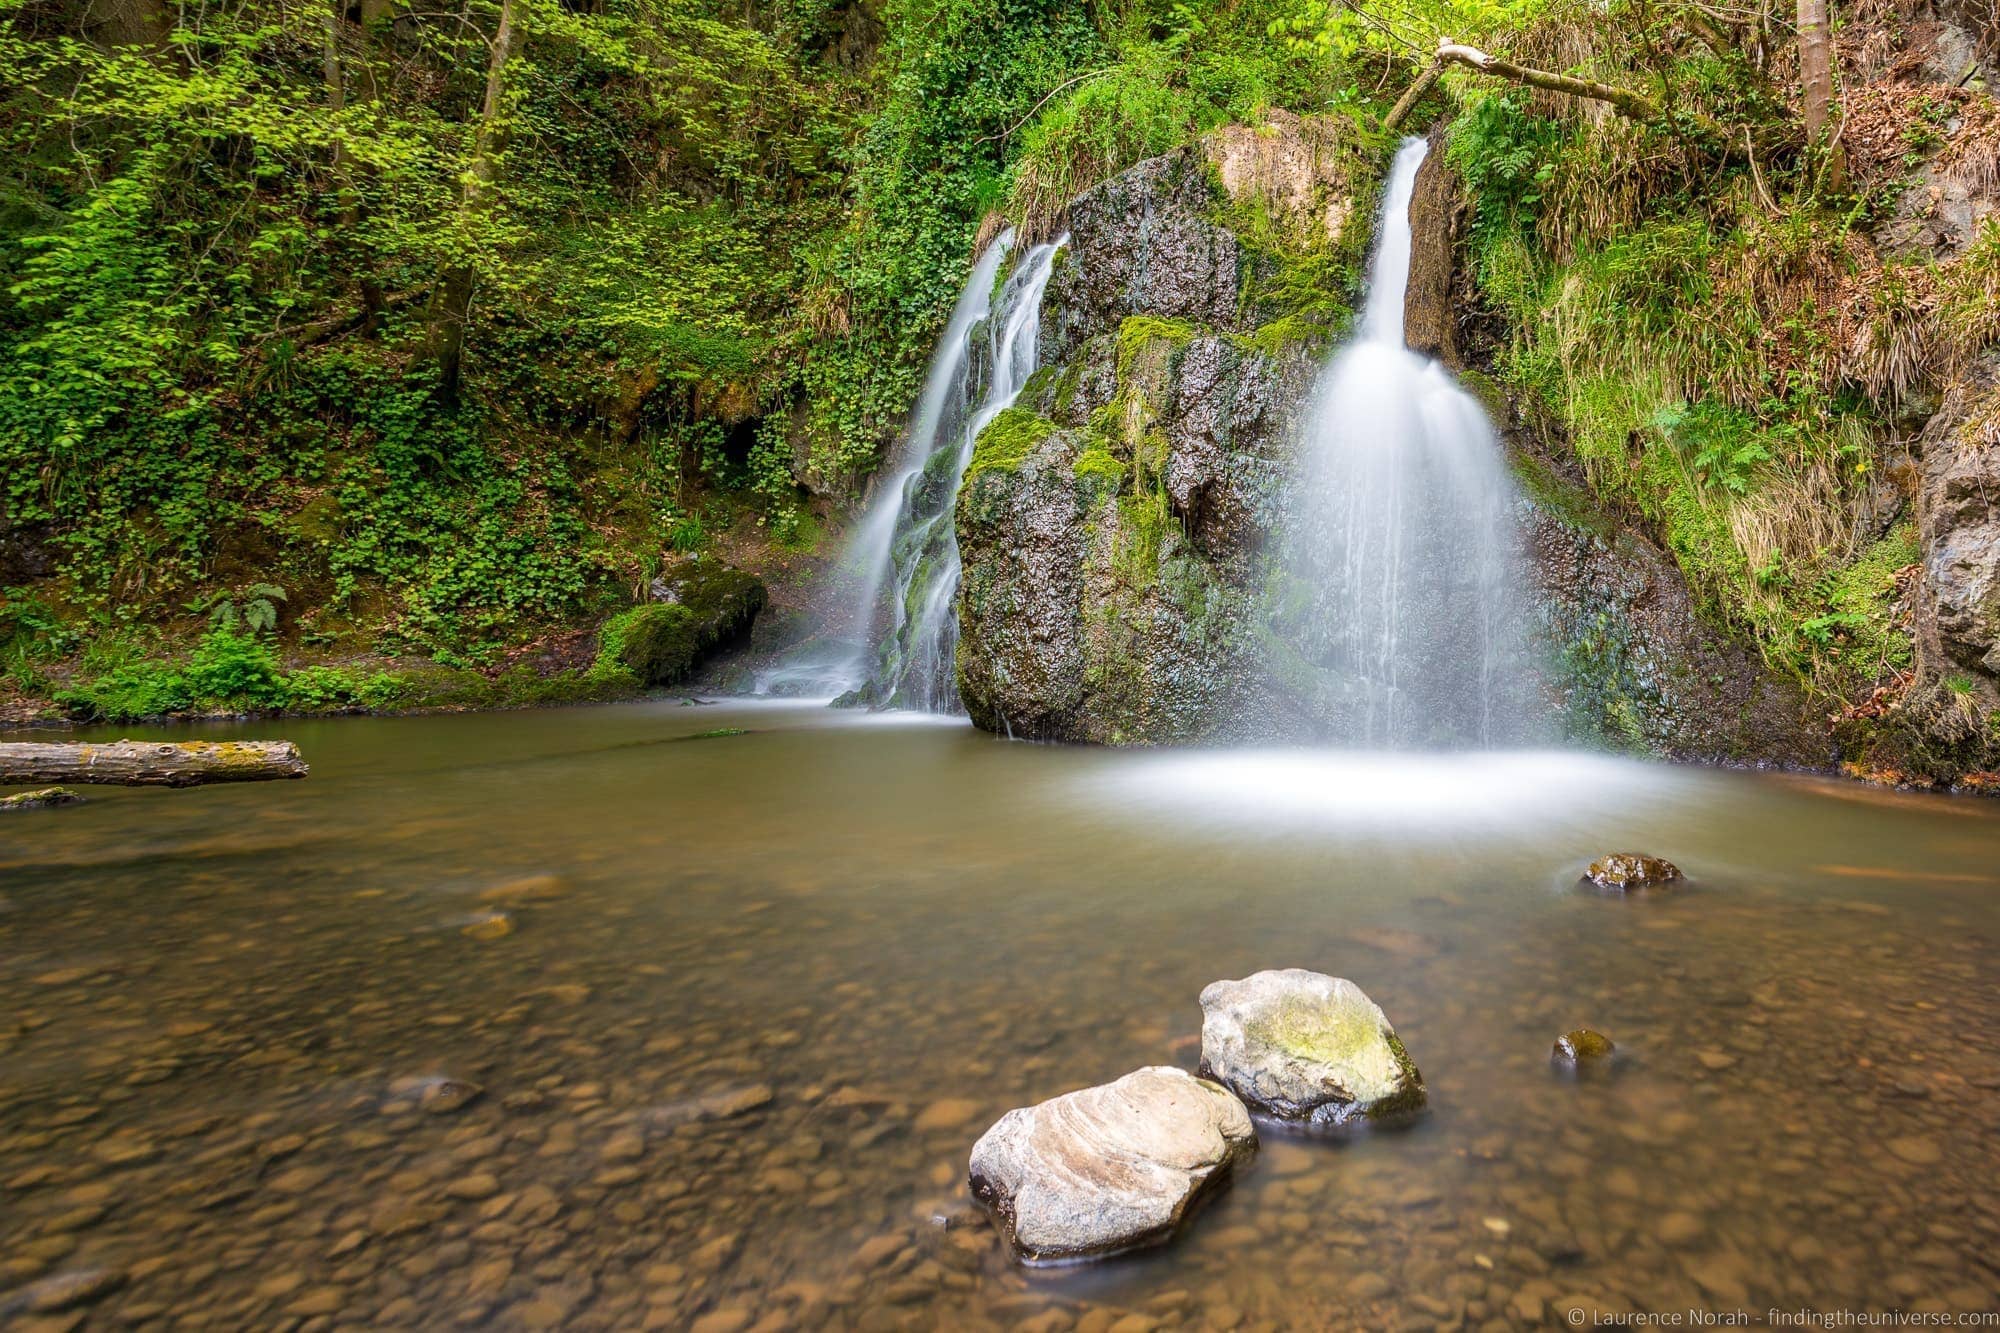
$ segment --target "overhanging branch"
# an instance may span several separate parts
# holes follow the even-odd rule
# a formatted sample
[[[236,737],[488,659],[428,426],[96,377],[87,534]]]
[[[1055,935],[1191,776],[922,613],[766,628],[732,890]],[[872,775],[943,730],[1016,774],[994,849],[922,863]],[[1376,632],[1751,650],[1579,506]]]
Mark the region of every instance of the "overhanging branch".
[[[1605,102],[1630,118],[1651,124],[1660,120],[1663,114],[1657,105],[1642,95],[1613,85],[1515,64],[1467,45],[1441,41],[1436,54],[1438,64],[1457,63],[1477,71],[1518,83],[1581,98]]]

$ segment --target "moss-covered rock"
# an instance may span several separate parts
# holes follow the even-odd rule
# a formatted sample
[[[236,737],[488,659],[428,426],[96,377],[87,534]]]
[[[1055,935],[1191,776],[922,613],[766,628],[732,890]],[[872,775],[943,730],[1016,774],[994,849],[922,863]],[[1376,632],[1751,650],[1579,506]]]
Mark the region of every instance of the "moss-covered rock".
[[[1201,1074],[1225,1085],[1255,1110],[1280,1119],[1330,1127],[1361,1120],[1393,1122],[1420,1111],[1426,1096],[1421,1076],[1382,1010],[1353,982],[1302,969],[1262,971],[1244,979],[1211,983],[1200,996],[1203,1013]]]
[[[1550,1060],[1559,1068],[1575,1074],[1602,1067],[1609,1062],[1615,1052],[1615,1044],[1605,1035],[1589,1028],[1576,1028],[1565,1033],[1554,1043]]]
[[[40,810],[57,808],[84,803],[86,798],[67,788],[58,786],[22,792],[0,798],[0,812]]]
[[[622,612],[608,620],[600,631],[599,668],[628,670],[643,685],[656,687],[681,683],[715,652],[742,640],[767,602],[766,588],[757,577],[712,561],[695,560],[652,584],[653,602]]]

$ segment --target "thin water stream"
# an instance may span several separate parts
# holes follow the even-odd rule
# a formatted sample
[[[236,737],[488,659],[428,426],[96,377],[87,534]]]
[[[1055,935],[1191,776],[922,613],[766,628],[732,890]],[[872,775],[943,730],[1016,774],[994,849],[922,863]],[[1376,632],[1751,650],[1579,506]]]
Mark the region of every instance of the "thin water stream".
[[[1143,753],[1012,745],[952,722],[780,703],[283,723],[315,766],[306,782],[174,792],[99,790],[90,805],[0,824],[0,1323],[14,1328],[983,1329],[1228,1328],[1514,1328],[1566,1323],[1566,1311],[1993,1310],[2000,1285],[2000,954],[2000,807],[1804,778],[1651,766],[1591,755],[1371,756],[1312,751]],[[1156,1062],[1193,1066],[1204,983],[1292,964],[1352,977],[1387,1009],[1429,1083],[1432,1109],[1414,1129],[1331,1144],[1267,1134],[1258,1159],[1174,1247],[1078,1271],[1029,1274],[1010,1267],[961,1185],[970,1143],[1001,1111]],[[1671,856],[1692,876],[1687,890],[1649,900],[1597,898],[1573,884],[1591,854],[1627,846]],[[1581,1022],[1612,1035],[1622,1055],[1612,1078],[1571,1083],[1547,1064],[1553,1038]]]

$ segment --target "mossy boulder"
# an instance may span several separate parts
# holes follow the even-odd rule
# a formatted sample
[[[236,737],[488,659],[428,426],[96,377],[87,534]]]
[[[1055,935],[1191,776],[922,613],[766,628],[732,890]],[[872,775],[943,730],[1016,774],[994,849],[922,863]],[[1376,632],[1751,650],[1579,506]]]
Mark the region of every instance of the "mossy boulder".
[[[681,683],[716,652],[743,640],[768,599],[764,584],[753,575],[709,561],[692,561],[652,584],[653,602],[622,612],[607,621],[600,634],[600,663],[625,668],[645,686],[666,686]]]
[[[1256,1111],[1280,1120],[1320,1127],[1341,1126],[1360,1121],[1393,1121],[1407,1118],[1422,1109],[1427,1095],[1419,1072],[1381,1009],[1353,982],[1302,969],[1278,969],[1211,984],[1200,995],[1203,1014],[1201,1075],[1221,1082]]]

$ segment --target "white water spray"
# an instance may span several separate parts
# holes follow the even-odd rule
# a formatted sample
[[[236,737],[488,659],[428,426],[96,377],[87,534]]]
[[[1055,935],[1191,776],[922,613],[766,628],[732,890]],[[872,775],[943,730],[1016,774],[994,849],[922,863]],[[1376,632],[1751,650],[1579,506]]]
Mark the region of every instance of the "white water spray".
[[[1438,363],[1411,352],[1404,343],[1404,308],[1412,246],[1408,208],[1427,145],[1406,139],[1391,168],[1358,338],[1335,355],[1323,372],[1302,463],[1300,523],[1291,558],[1292,572],[1307,591],[1299,645],[1316,671],[1338,740],[1363,746],[1492,745],[1527,740],[1528,689],[1514,517],[1515,492],[1495,433],[1480,407]]]

